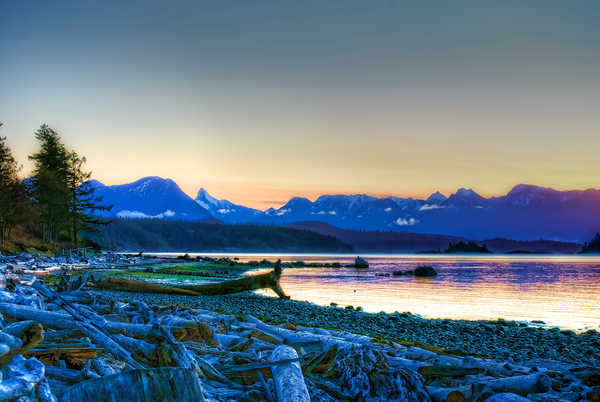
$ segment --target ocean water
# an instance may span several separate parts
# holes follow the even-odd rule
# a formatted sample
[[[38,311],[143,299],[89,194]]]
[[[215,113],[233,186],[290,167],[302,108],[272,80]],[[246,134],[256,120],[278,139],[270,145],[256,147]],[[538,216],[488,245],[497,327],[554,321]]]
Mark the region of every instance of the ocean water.
[[[546,325],[581,331],[589,329],[600,330],[600,257],[539,255],[535,256],[498,255],[482,256],[398,255],[362,255],[371,263],[368,270],[358,270],[350,267],[338,268],[297,268],[284,270],[281,284],[286,293],[296,300],[304,300],[323,305],[328,305],[333,302],[341,306],[353,305],[369,312],[402,312],[407,311],[431,318],[474,319],[495,319],[500,318],[523,321],[543,321]],[[353,263],[354,256],[345,255],[303,254],[225,254],[231,257],[237,256],[241,261],[280,258],[284,261],[329,262]],[[410,276],[379,276],[403,270],[410,270],[424,264],[433,266],[439,274],[433,278],[417,278]],[[270,289],[259,293],[274,296]]]

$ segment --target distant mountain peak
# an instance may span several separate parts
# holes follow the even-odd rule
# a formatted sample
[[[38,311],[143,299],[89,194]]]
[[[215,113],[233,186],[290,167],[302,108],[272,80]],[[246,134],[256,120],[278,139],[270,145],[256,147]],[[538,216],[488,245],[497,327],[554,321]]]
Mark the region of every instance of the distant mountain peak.
[[[470,188],[461,188],[457,190],[457,191],[454,195],[463,197],[470,196],[479,196],[475,191]]]
[[[426,199],[426,203],[430,205],[438,205],[442,203],[447,200],[447,197],[437,190],[436,192],[432,194]]]
[[[465,188],[460,188],[453,194],[449,197],[447,199],[444,203],[451,206],[465,206],[478,207],[487,201],[486,199],[475,192],[474,190]]]
[[[552,189],[533,185],[524,184],[520,184],[513,187],[509,193],[504,198],[513,205],[522,206],[528,206],[539,202],[550,195],[558,193],[557,191]]]
[[[89,180],[85,183],[88,185],[95,188],[100,187],[104,187],[105,185],[99,181],[94,179],[90,179],[92,180]]]
[[[308,207],[312,204],[310,200],[304,197],[292,197],[282,208],[303,207]]]
[[[528,184],[517,184],[510,190],[508,194],[513,193],[525,191],[528,191],[542,189],[546,189],[544,188],[539,186]]]
[[[199,205],[208,210],[210,210],[210,205],[214,206],[218,206],[220,202],[219,201],[219,200],[209,194],[204,188],[200,188],[196,197],[195,200]]]

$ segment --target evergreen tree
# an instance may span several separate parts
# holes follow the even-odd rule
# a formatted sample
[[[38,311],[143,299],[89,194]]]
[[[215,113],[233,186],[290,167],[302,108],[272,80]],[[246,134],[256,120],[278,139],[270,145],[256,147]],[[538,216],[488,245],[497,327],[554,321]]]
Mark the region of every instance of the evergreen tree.
[[[9,233],[11,225],[11,218],[14,214],[17,207],[17,200],[15,192],[16,188],[19,183],[18,178],[18,172],[20,168],[12,154],[12,152],[6,143],[6,137],[0,137],[0,245],[3,245]],[[0,122],[0,127],[3,125]]]
[[[69,202],[69,189],[67,184],[68,172],[68,153],[57,132],[44,123],[35,133],[35,137],[38,141],[40,146],[39,151],[28,158],[34,162],[34,168],[31,186],[31,190],[39,215],[39,227],[44,241],[51,242],[57,242],[60,232],[65,229],[68,218]]]
[[[600,253],[600,233],[596,234],[594,238],[589,242],[584,244],[580,253]]]
[[[83,169],[87,158],[79,156],[75,151],[69,152],[68,165],[68,185],[70,193],[69,211],[70,229],[70,237],[73,242],[77,244],[79,239],[79,233],[94,231],[97,226],[109,223],[97,217],[96,212],[109,210],[113,207],[100,205],[104,197],[98,197],[94,195],[95,190],[93,186],[90,182],[91,172]]]
[[[34,168],[31,193],[35,201],[39,214],[40,231],[44,240],[50,242],[55,242],[61,238],[67,239],[77,244],[79,235],[82,231],[91,231],[97,225],[106,223],[94,216],[94,212],[101,210],[107,210],[111,207],[101,206],[102,197],[94,197],[94,188],[89,182],[92,173],[84,169],[86,159],[75,152],[67,149],[62,142],[58,133],[44,123],[36,132],[35,137],[39,143],[40,147],[39,151],[29,157],[34,163]]]

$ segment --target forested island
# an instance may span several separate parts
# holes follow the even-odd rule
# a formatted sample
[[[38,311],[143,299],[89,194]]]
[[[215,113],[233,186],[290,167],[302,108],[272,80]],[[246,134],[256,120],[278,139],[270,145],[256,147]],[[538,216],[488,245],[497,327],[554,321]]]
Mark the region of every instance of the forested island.
[[[584,244],[581,251],[581,254],[600,254],[600,234],[596,234],[596,236],[589,242]]]

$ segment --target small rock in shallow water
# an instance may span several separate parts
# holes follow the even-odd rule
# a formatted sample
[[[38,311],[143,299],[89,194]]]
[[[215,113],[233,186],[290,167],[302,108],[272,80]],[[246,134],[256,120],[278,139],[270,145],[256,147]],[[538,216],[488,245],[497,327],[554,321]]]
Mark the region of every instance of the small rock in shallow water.
[[[368,262],[364,259],[360,257],[356,257],[354,265],[355,268],[369,268],[369,266]]]
[[[414,271],[414,275],[420,277],[432,277],[437,275],[437,273],[433,267],[429,266],[418,266]]]

